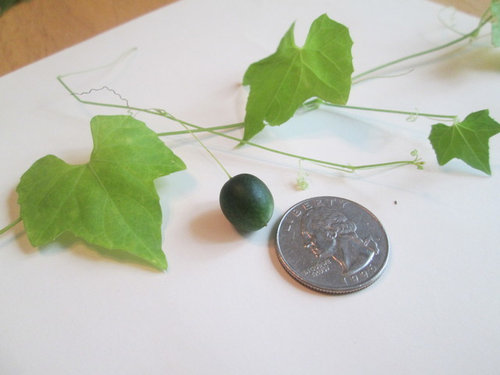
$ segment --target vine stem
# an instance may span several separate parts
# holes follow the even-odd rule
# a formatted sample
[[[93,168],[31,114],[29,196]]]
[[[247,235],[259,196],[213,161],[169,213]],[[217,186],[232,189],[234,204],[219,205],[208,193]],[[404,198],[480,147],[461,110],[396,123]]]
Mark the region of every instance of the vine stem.
[[[169,114],[166,118],[194,128],[200,131],[205,131],[215,135],[219,136],[244,144],[277,154],[301,160],[308,161],[320,165],[332,168],[346,172],[353,172],[357,170],[387,166],[404,165],[413,164],[420,168],[423,164],[417,156],[412,160],[398,161],[361,165],[350,165],[331,162],[290,153],[271,148],[252,142],[217,131],[210,128],[206,128],[180,120]],[[160,112],[155,114],[164,115]]]
[[[271,152],[286,156],[309,161],[314,163],[348,172],[353,172],[359,169],[363,169],[394,165],[411,164],[421,168],[423,163],[417,156],[412,160],[352,166],[346,164],[334,163],[302,156],[285,152],[260,145],[240,138],[239,138],[217,131],[239,127],[243,124],[235,124],[225,125],[208,128],[201,127],[179,119],[165,111],[161,109],[150,109],[123,105],[83,100],[64,82],[63,78],[70,76],[108,67],[112,66],[136,49],[128,51],[111,63],[101,67],[67,74],[58,76],[57,79],[64,88],[78,101],[83,104],[95,105],[105,107],[118,108],[125,109],[129,111],[137,111],[162,116],[178,123],[185,127],[185,131],[170,132],[158,133],[159,136],[164,136],[187,133],[190,133],[214,159],[224,171],[229,178],[231,177],[229,173],[211,151],[196,137],[195,132],[207,132],[239,142],[241,144],[245,144]],[[449,47],[459,43],[465,40],[475,38],[482,27],[493,19],[489,9],[481,17],[478,27],[456,39],[442,45],[415,53],[386,63],[375,67],[352,77],[352,82],[358,81],[362,78],[372,73],[402,62],[435,52]],[[419,113],[397,110],[341,105],[330,103],[317,98],[303,104],[303,108],[315,109],[321,104],[336,107],[350,109],[408,115],[413,116],[417,115],[430,118],[438,118],[457,121],[457,116],[425,113]]]
[[[18,218],[3,228],[0,229],[0,235],[1,235],[9,230],[16,225],[22,221],[22,219],[23,218],[19,217]]]
[[[493,15],[489,14],[489,8],[481,18],[479,23],[476,28],[469,32],[456,39],[438,46],[428,49],[412,54],[396,59],[375,67],[353,76],[352,78],[352,82],[358,81],[362,78],[370,74],[375,72],[400,63],[405,61],[426,55],[435,52],[442,50],[457,44],[465,40],[475,38],[478,34],[482,27],[493,19]]]
[[[194,133],[211,131],[222,130],[230,130],[240,128],[242,128],[244,124],[245,123],[242,122],[233,124],[226,125],[216,126],[205,128],[195,129],[191,129],[182,131],[174,131],[157,133],[158,136],[167,136],[180,135],[190,133]]]
[[[70,74],[57,76],[57,79],[66,90],[80,103],[85,104],[111,108],[122,109],[146,113],[163,117],[173,121],[198,132],[207,132],[219,136],[244,144],[277,154],[301,160],[308,161],[313,163],[342,171],[351,173],[357,170],[400,165],[414,165],[421,169],[423,164],[417,154],[414,159],[370,164],[360,165],[351,165],[331,162],[299,155],[282,151],[268,147],[236,137],[227,134],[214,129],[200,126],[187,122],[176,117],[162,109],[156,108],[144,108],[127,105],[114,104],[83,100],[65,83],[63,78]],[[225,128],[234,127],[240,124],[231,124],[214,127],[220,130]],[[169,135],[169,133],[156,133],[159,135]],[[191,133],[188,130],[182,133]],[[181,134],[179,131],[175,134]]]
[[[193,130],[186,127],[190,124],[177,119],[163,110],[159,109],[148,109],[130,106],[130,105],[120,105],[82,100],[62,79],[68,76],[86,72],[85,70],[84,72],[72,73],[55,77],[69,93],[79,102],[85,104],[96,105],[105,107],[125,109],[129,111],[138,111],[153,114],[160,114],[177,122],[182,125],[186,130],[181,133],[189,133],[197,142],[212,158],[218,165],[230,180],[232,177],[231,175],[221,162],[215,155],[194,133],[202,130],[197,129]],[[122,56],[117,61],[124,57]],[[107,66],[111,65],[114,63],[106,65]],[[131,53],[129,52],[125,54]]]
[[[315,108],[320,105],[324,105],[332,107],[354,110],[377,112],[393,114],[399,114],[411,116],[420,116],[428,118],[440,119],[453,121],[454,122],[458,121],[458,116],[454,115],[442,114],[437,114],[421,112],[414,111],[414,112],[402,110],[386,109],[360,106],[356,106],[337,104],[331,103],[319,98],[316,98],[311,100],[304,103],[303,106],[306,108],[316,109]]]

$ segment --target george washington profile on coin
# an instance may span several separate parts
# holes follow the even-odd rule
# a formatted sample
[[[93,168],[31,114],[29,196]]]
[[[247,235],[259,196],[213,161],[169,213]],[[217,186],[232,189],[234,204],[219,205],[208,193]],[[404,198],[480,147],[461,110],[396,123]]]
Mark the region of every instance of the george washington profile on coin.
[[[302,218],[300,227],[301,231],[301,235],[304,242],[304,248],[311,252],[318,263],[330,258],[341,267],[341,271],[343,275],[348,276],[356,273],[362,270],[369,265],[373,258],[379,251],[377,243],[370,238],[362,239],[357,232],[357,227],[355,222],[351,220],[338,208],[320,206],[309,210]]]
[[[384,229],[380,222],[369,210],[355,202],[343,198],[327,196],[320,196],[307,199],[297,203],[288,209],[280,221],[276,235],[276,249],[279,261],[290,275],[304,285],[317,291],[333,294],[342,294],[358,291],[372,284],[384,271],[389,252],[389,243]]]

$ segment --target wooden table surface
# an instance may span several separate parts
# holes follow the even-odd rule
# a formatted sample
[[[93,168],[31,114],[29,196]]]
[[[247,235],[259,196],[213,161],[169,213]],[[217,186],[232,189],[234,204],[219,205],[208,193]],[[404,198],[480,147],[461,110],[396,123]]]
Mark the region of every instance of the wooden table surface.
[[[70,0],[30,0],[16,5],[0,16],[0,76],[4,75],[17,69],[91,37],[125,22],[177,0]],[[491,0],[434,0],[434,1],[478,16],[482,14]]]

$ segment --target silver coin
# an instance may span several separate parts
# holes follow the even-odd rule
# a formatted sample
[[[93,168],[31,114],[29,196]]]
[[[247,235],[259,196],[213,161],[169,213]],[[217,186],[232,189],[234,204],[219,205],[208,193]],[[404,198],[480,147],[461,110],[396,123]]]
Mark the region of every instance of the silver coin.
[[[317,291],[333,294],[342,294],[358,291],[372,284],[383,272],[388,259],[389,247],[387,236],[383,227],[377,218],[367,209],[355,202],[343,198],[324,196],[307,199],[292,206],[283,216],[278,226],[276,238],[276,251],[281,264],[291,276],[304,285]]]

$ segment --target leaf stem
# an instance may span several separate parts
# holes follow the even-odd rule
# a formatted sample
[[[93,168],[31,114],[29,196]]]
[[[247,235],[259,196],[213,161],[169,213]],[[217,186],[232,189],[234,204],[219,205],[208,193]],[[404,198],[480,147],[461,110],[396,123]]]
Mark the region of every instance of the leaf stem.
[[[21,219],[23,218],[19,217],[18,218],[3,228],[0,229],[0,235],[1,235],[9,230],[23,220]]]
[[[353,76],[352,78],[352,82],[358,81],[362,78],[372,73],[386,68],[408,60],[426,55],[450,47],[463,41],[469,39],[474,39],[478,34],[482,27],[493,19],[493,17],[487,13],[489,13],[489,8],[483,15],[480,20],[478,26],[468,33],[463,35],[456,39],[433,48],[428,49],[396,59],[375,67],[363,72]]]

